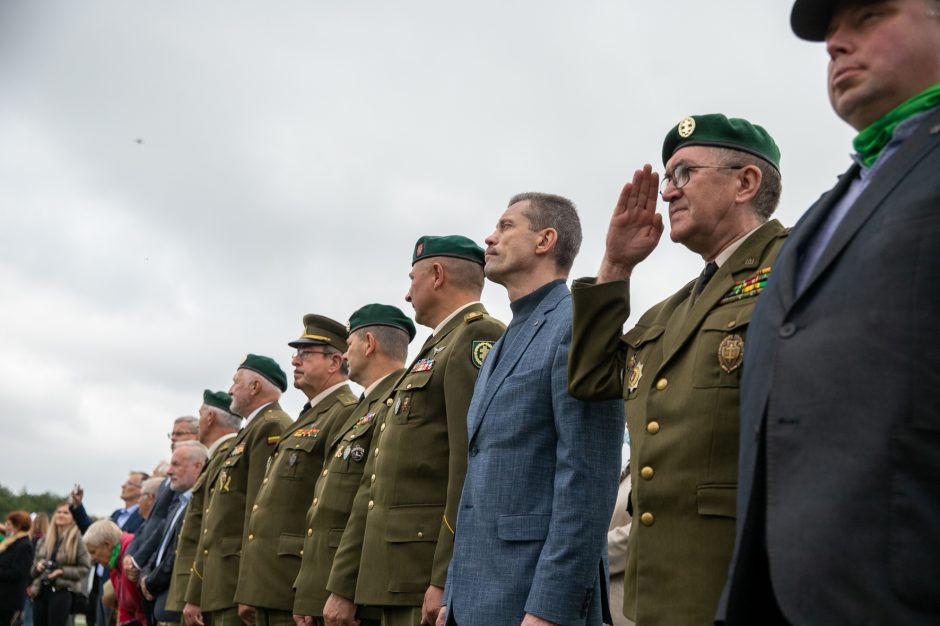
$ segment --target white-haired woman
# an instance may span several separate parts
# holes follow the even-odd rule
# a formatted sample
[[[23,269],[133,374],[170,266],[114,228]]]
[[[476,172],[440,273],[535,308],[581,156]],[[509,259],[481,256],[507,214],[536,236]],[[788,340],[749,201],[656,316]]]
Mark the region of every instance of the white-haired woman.
[[[135,535],[122,531],[112,520],[100,520],[92,524],[87,530],[83,538],[84,544],[93,561],[109,568],[109,577],[117,599],[118,607],[118,625],[123,626],[147,626],[147,620],[142,608],[139,592],[136,584],[128,579],[124,571],[123,562],[125,551]]]

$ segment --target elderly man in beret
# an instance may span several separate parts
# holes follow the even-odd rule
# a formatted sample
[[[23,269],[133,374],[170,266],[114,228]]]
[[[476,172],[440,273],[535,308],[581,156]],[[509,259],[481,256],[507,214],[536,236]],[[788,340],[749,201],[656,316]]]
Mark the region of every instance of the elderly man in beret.
[[[324,605],[329,594],[326,589],[336,548],[345,529],[366,463],[371,456],[373,439],[380,417],[387,409],[385,401],[394,384],[403,373],[409,344],[415,333],[414,324],[397,307],[381,304],[368,304],[350,315],[348,346],[346,357],[350,379],[364,388],[363,395],[344,423],[334,430],[327,442],[327,460],[321,477],[317,482],[313,501],[307,513],[302,567],[295,582],[294,618],[297,626],[322,626]],[[380,612],[374,608],[360,607],[356,616],[362,626],[379,626]]]
[[[624,398],[631,445],[632,523],[625,574],[624,613],[643,626],[712,624],[733,547],[737,470],[739,389],[748,322],[788,231],[771,217],[780,197],[779,151],[772,137],[761,127],[740,119],[713,114],[686,117],[668,131],[661,154],[665,168],[661,193],[668,206],[672,240],[700,256],[706,264],[701,275],[639,317],[632,329],[620,336],[629,314],[629,279],[635,267],[653,251],[663,231],[662,217],[655,212],[658,177],[647,164],[623,189],[609,226],[605,254],[597,278],[574,282],[574,329],[569,366],[571,394],[585,399]]]
[[[477,375],[489,348],[502,334],[506,326],[489,315],[479,299],[484,285],[484,249],[464,236],[422,236],[413,247],[410,287],[405,299],[414,306],[416,322],[432,329],[432,333],[392,392],[389,411],[376,437],[374,456],[370,461],[376,479],[360,488],[369,495],[358,498],[336,556],[327,588],[332,592],[323,615],[330,626],[350,624],[356,604],[382,607],[383,626],[434,624],[441,604],[447,571],[453,549],[456,514],[466,469],[467,449],[467,412]]]
[[[294,582],[300,570],[304,542],[305,518],[324,465],[324,459],[333,431],[344,423],[358,401],[348,384],[348,367],[343,357],[347,349],[347,331],[345,325],[322,315],[308,314],[303,319],[304,333],[288,345],[297,350],[292,359],[294,383],[308,398],[297,421],[285,430],[276,447],[264,480],[246,519],[247,542],[243,545],[235,600],[239,605],[239,613],[245,623],[263,626],[293,626]]]
[[[202,529],[202,519],[207,498],[211,497],[222,465],[241,426],[242,418],[229,412],[232,398],[227,392],[206,389],[203,393],[203,404],[199,408],[198,441],[207,447],[208,459],[192,488],[190,504],[185,511],[177,543],[172,577],[166,600],[166,610],[180,612],[185,604],[185,595],[191,574]]]
[[[202,521],[202,533],[186,594],[186,605],[182,614],[188,624],[202,624],[204,615],[211,626],[238,626],[242,623],[234,599],[238,578],[243,539],[250,542],[251,536],[244,537],[245,523],[264,479],[268,461],[283,432],[294,421],[279,407],[278,400],[287,387],[287,378],[280,366],[270,357],[248,354],[237,368],[229,393],[232,397],[231,412],[245,417],[247,423],[232,441],[232,445],[221,466],[211,497],[206,498],[207,504]]]
[[[792,6],[791,25],[798,38],[824,43],[829,62],[827,86],[832,109],[855,130],[853,164],[798,222],[774,266],[774,275],[752,319],[742,391],[737,542],[721,616],[730,624],[902,624],[909,626],[940,624],[940,351],[940,293],[936,277],[940,259],[940,0],[797,0]]]

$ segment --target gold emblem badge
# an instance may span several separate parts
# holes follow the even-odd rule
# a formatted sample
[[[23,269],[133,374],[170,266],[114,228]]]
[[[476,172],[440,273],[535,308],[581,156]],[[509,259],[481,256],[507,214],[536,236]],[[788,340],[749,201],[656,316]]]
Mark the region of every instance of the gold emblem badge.
[[[473,341],[472,345],[471,354],[472,363],[479,369],[482,365],[484,360],[494,345],[492,341]]]
[[[636,361],[636,356],[632,355],[627,365],[627,390],[629,394],[637,390],[639,381],[641,380],[644,366]]]
[[[725,337],[720,344],[718,350],[718,359],[720,367],[727,373],[731,373],[742,365],[743,356],[744,340],[739,334],[732,334]]]
[[[694,133],[696,127],[696,123],[693,117],[686,117],[678,124],[677,131],[680,137],[686,138],[690,136]]]

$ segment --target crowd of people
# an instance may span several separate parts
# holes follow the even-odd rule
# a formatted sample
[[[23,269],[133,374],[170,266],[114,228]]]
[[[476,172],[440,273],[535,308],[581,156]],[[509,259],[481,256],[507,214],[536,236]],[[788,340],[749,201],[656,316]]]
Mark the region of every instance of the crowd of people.
[[[0,564],[11,597],[29,584],[36,626],[58,626],[82,599],[82,581],[95,563],[88,624],[219,626],[438,626],[860,624],[935,624],[940,620],[939,437],[936,404],[940,372],[932,339],[940,335],[940,292],[932,282],[940,263],[940,183],[940,0],[795,0],[790,22],[799,38],[825,42],[830,59],[829,94],[835,112],[857,130],[855,163],[791,230],[772,218],[782,193],[781,150],[764,126],[720,114],[690,115],[666,131],[662,178],[647,164],[624,186],[608,228],[604,258],[597,276],[567,282],[583,236],[575,204],[561,196],[531,192],[513,196],[482,247],[464,235],[423,236],[413,245],[407,301],[430,334],[410,364],[406,357],[417,326],[398,306],[373,302],[350,312],[347,324],[313,313],[304,316],[288,376],[274,359],[252,353],[234,367],[229,391],[204,390],[198,418],[178,418],[171,434],[173,452],[165,478],[133,471],[122,487],[123,506],[107,520],[90,522],[79,489],[57,509],[48,531],[34,543],[25,513],[10,514]],[[704,271],[623,329],[630,315],[629,279],[659,243],[665,225],[656,208],[659,197],[669,205],[670,238],[704,259]],[[490,316],[479,297],[487,279],[506,288],[512,313],[508,326]],[[291,380],[307,401],[296,420],[278,406]],[[14,563],[30,572],[8,578]]]

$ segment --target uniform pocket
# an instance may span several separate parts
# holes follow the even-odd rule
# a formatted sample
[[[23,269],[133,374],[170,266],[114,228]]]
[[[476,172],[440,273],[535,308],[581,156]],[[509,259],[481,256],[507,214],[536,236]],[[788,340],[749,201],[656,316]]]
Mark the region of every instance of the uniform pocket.
[[[285,534],[281,534],[278,541],[277,554],[280,556],[285,555],[296,556],[300,559],[305,537],[303,535]]]
[[[393,592],[424,592],[430,583],[430,577],[439,532],[443,517],[444,507],[439,505],[425,505],[421,506],[392,507],[388,511],[388,521],[386,529],[386,540],[388,552],[389,578],[387,582],[387,590]]]
[[[697,500],[698,514],[706,516],[718,516],[732,518],[736,518],[736,508],[737,488],[736,484],[707,484],[697,486]]]
[[[222,538],[220,542],[220,548],[223,558],[239,555],[242,542],[242,536],[231,536]]]
[[[730,387],[735,388],[740,387],[746,331],[753,311],[753,303],[749,302],[742,305],[727,305],[716,310],[703,322],[695,346],[695,359],[693,373],[693,387],[700,388]]]
[[[393,403],[387,414],[386,419],[393,419],[398,424],[406,424],[411,421],[417,421],[425,415],[425,389],[432,378],[433,370],[421,372],[416,372],[408,374],[395,391]]]

